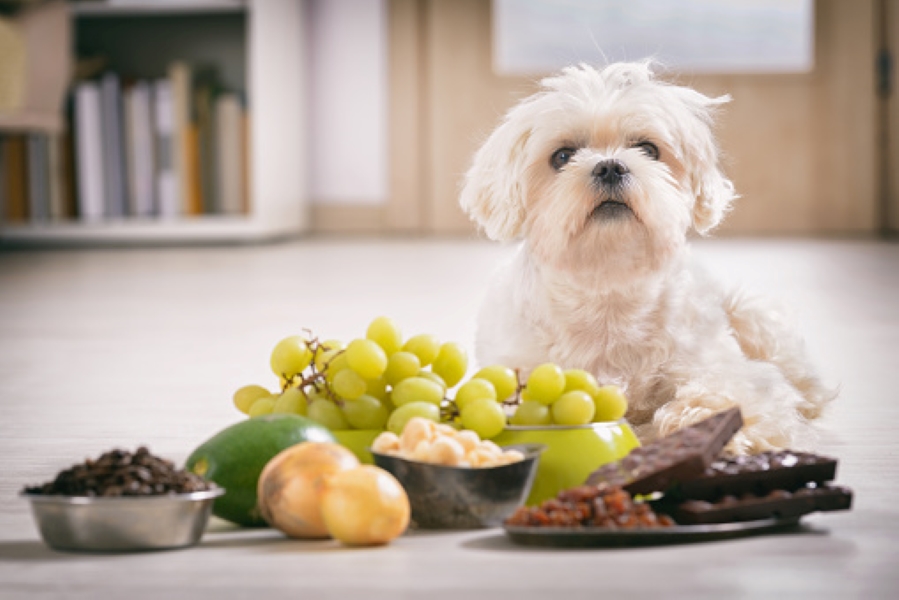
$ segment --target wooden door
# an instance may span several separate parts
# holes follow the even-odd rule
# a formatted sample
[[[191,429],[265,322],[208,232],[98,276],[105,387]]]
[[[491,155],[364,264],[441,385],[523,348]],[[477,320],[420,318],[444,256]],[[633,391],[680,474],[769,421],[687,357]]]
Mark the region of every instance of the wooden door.
[[[880,221],[883,234],[896,235],[899,231],[899,96],[896,79],[896,62],[899,57],[899,0],[883,0],[878,16],[882,25],[880,29],[881,45],[882,74],[880,106],[882,127],[880,140],[883,151],[881,158],[881,206]]]
[[[818,0],[815,4],[815,66],[810,74],[683,76],[677,78],[710,95],[731,94],[735,100],[721,114],[718,131],[729,174],[741,197],[719,234],[869,234],[884,228],[884,164],[897,156],[896,136],[892,136],[892,158],[885,159],[880,132],[884,129],[875,68],[883,3],[899,9],[899,0]],[[534,78],[497,77],[491,69],[491,7],[485,0],[397,0],[391,6],[393,13],[406,15],[419,33],[413,41],[406,37],[408,48],[417,47],[416,85],[405,84],[417,94],[414,119],[405,111],[406,122],[394,121],[392,136],[409,132],[414,123],[418,127],[415,150],[405,145],[402,150],[416,159],[393,164],[394,181],[409,182],[400,169],[417,164],[416,181],[405,190],[394,187],[393,206],[413,206],[421,232],[469,234],[475,229],[456,204],[460,183],[474,151],[513,102],[537,90]],[[892,179],[892,204],[898,208],[896,177]],[[891,210],[892,227],[899,225],[899,208]],[[891,11],[889,18],[894,35],[898,10]],[[891,113],[896,114],[895,94]]]

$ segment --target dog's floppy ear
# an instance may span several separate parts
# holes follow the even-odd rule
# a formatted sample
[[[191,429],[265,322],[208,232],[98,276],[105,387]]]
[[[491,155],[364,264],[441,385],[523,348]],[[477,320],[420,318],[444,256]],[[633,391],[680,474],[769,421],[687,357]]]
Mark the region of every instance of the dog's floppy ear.
[[[694,229],[700,234],[705,235],[720,223],[737,197],[732,182],[723,174],[718,149],[712,131],[714,112],[719,105],[729,102],[731,98],[727,96],[710,98],[689,89],[690,99],[688,104],[699,121],[698,127],[685,138],[692,141],[693,147],[686,152],[692,157],[690,168],[692,190],[695,197],[692,219]]]
[[[692,219],[694,230],[703,235],[709,232],[721,222],[737,196],[732,183],[725,177],[716,161],[694,171],[693,187],[696,198]]]
[[[525,123],[526,119],[515,118],[521,113],[521,105],[508,114],[503,122],[490,136],[475,154],[472,165],[466,175],[460,198],[461,207],[485,232],[491,240],[506,241],[520,237],[524,220],[527,189],[527,150],[532,131]]]

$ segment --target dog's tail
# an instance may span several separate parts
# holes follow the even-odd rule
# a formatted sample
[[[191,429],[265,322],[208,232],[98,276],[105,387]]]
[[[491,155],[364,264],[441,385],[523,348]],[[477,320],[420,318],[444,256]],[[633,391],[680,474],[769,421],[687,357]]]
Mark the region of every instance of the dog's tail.
[[[762,299],[738,291],[730,294],[725,298],[724,306],[735,338],[744,352],[749,358],[770,363],[776,366],[803,397],[803,401],[798,408],[801,415],[809,420],[819,417],[824,409],[838,394],[838,388],[832,388],[822,381],[811,364],[802,338],[788,316],[787,311]]]

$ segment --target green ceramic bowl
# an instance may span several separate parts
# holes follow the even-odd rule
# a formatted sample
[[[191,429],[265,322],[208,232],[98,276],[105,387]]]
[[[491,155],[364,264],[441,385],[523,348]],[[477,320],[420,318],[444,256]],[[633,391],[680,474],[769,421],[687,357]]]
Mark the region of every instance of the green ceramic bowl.
[[[383,432],[383,430],[332,430],[331,432],[339,444],[340,444],[351,450],[363,464],[375,464],[369,449],[377,436]]]
[[[553,497],[561,491],[583,484],[590,473],[604,464],[618,460],[640,445],[636,436],[627,421],[623,419],[615,422],[603,422],[580,426],[509,426],[492,440],[500,446],[534,443],[544,444],[547,448],[540,457],[535,480],[525,504],[534,505]]]

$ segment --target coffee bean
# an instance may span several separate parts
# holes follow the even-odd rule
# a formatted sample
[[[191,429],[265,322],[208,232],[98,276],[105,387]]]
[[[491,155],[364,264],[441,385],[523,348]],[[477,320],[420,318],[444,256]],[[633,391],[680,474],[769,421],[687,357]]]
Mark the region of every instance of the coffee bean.
[[[53,481],[37,486],[26,487],[24,491],[31,494],[78,496],[102,496],[107,497],[176,494],[208,490],[216,486],[193,473],[177,469],[171,461],[152,455],[145,446],[140,446],[134,454],[120,449],[111,450],[94,459],[88,459],[57,474]]]

